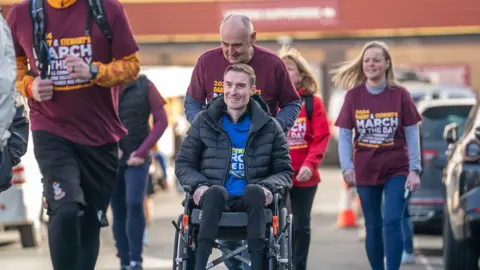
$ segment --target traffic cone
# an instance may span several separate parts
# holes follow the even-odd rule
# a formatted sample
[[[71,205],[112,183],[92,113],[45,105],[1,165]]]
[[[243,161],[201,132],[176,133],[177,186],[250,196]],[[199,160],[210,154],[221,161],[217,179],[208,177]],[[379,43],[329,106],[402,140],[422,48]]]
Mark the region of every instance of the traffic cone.
[[[342,228],[349,228],[357,226],[357,221],[355,212],[353,210],[353,206],[355,194],[355,189],[349,186],[345,183],[342,189],[340,200],[340,211],[337,220],[337,227]]]

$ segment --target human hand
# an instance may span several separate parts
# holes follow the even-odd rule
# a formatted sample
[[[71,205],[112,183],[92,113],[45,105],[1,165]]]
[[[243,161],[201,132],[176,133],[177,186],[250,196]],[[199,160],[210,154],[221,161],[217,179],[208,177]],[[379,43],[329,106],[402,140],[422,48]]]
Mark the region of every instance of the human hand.
[[[267,206],[271,204],[273,200],[273,195],[271,191],[264,187],[261,188],[263,189],[265,196],[265,206]]]
[[[207,186],[199,186],[195,191],[193,197],[194,203],[197,205],[199,205],[200,200],[204,193],[207,191],[209,187]]]
[[[354,169],[348,169],[344,171],[343,174],[344,181],[351,186],[354,186],[356,184],[355,173]]]
[[[69,74],[70,78],[75,79],[89,80],[93,77],[90,70],[90,66],[87,64],[83,58],[71,55],[66,55],[65,60],[66,69]]]
[[[421,186],[420,178],[418,174],[414,171],[410,171],[407,177],[406,183],[405,184],[405,188],[409,188],[411,192],[413,192],[419,190]]]
[[[309,180],[312,176],[312,171],[309,167],[303,166],[302,166],[299,171],[298,175],[297,176],[297,180],[300,182],[305,182]]]
[[[133,152],[130,156],[127,162],[127,165],[130,166],[139,166],[145,163],[145,158],[143,158],[135,156],[135,152]]]
[[[51,100],[53,95],[53,81],[49,79],[42,79],[38,75],[34,80],[32,84],[32,95],[35,100],[39,102]]]

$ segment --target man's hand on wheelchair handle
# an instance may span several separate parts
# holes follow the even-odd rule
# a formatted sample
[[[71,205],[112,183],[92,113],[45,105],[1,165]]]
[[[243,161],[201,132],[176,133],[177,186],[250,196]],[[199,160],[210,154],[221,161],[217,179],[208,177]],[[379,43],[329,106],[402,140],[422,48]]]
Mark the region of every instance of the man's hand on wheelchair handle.
[[[273,200],[273,195],[271,191],[264,187],[262,187],[263,190],[265,194],[265,206],[267,206],[271,204]]]
[[[199,205],[200,200],[204,193],[207,191],[209,187],[207,186],[199,186],[195,191],[193,197],[194,203],[197,205]]]

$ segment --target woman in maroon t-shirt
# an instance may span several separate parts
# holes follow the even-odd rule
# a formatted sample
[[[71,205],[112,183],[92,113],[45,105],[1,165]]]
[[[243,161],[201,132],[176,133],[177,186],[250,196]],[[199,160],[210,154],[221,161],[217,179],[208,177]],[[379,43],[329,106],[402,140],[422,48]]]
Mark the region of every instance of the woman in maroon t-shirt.
[[[296,270],[303,270],[307,268],[307,260],[310,242],[310,229],[311,211],[314,199],[320,179],[318,168],[325,154],[330,134],[329,126],[325,110],[322,99],[317,95],[318,89],[318,84],[308,63],[296,50],[284,47],[279,54],[280,58],[284,61],[292,81],[295,85],[297,91],[302,98],[302,107],[294,125],[290,130],[288,134],[288,142],[290,149],[290,154],[292,161],[292,166],[295,172],[293,182],[293,186],[289,193],[294,220],[295,236],[295,258]],[[306,108],[307,98],[311,98],[312,111],[310,120]]]
[[[348,89],[342,109],[335,125],[340,128],[339,147],[340,161],[344,178],[349,185],[356,185],[366,223],[366,246],[368,258],[373,270],[384,270],[384,249],[386,253],[388,270],[399,270],[403,249],[403,241],[401,223],[406,206],[406,192],[414,191],[420,188],[419,173],[420,169],[418,128],[417,123],[421,120],[409,93],[396,82],[392,66],[392,59],[385,43],[373,41],[366,44],[361,54],[354,60],[346,63],[333,71],[333,80],[337,87]],[[353,163],[351,158],[352,148],[352,130],[355,130]],[[382,218],[382,196],[384,196],[384,215]],[[385,231],[385,250],[383,243],[382,227]]]

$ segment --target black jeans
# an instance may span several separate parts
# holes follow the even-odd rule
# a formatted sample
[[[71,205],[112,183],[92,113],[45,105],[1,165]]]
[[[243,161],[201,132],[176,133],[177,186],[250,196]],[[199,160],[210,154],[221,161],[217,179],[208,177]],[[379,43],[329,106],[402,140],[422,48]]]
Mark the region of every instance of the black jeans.
[[[43,179],[44,194],[48,204],[49,224],[48,233],[51,258],[54,270],[94,270],[98,255],[100,242],[99,237],[101,227],[108,226],[106,212],[112,193],[118,166],[118,148],[117,143],[111,143],[100,146],[90,146],[78,144],[67,140],[48,132],[42,131],[32,131],[34,151]]]
[[[294,220],[293,222],[294,228],[294,244],[295,256],[294,261],[296,266],[296,270],[305,270],[307,266],[307,262],[309,250],[311,234],[310,221],[311,223],[311,210],[317,189],[317,185],[310,187],[293,187],[290,191],[290,205]]]
[[[198,236],[198,249],[197,249],[195,270],[204,270],[208,262],[208,258],[212,251],[212,247],[217,235],[220,220],[222,212],[227,211],[248,212],[247,238],[251,260],[253,270],[262,270],[265,251],[266,239],[266,234],[265,230],[266,226],[265,213],[265,196],[262,187],[258,185],[247,185],[242,196],[229,196],[225,188],[221,186],[212,186],[205,192],[200,201],[200,206],[202,210],[202,219]]]

